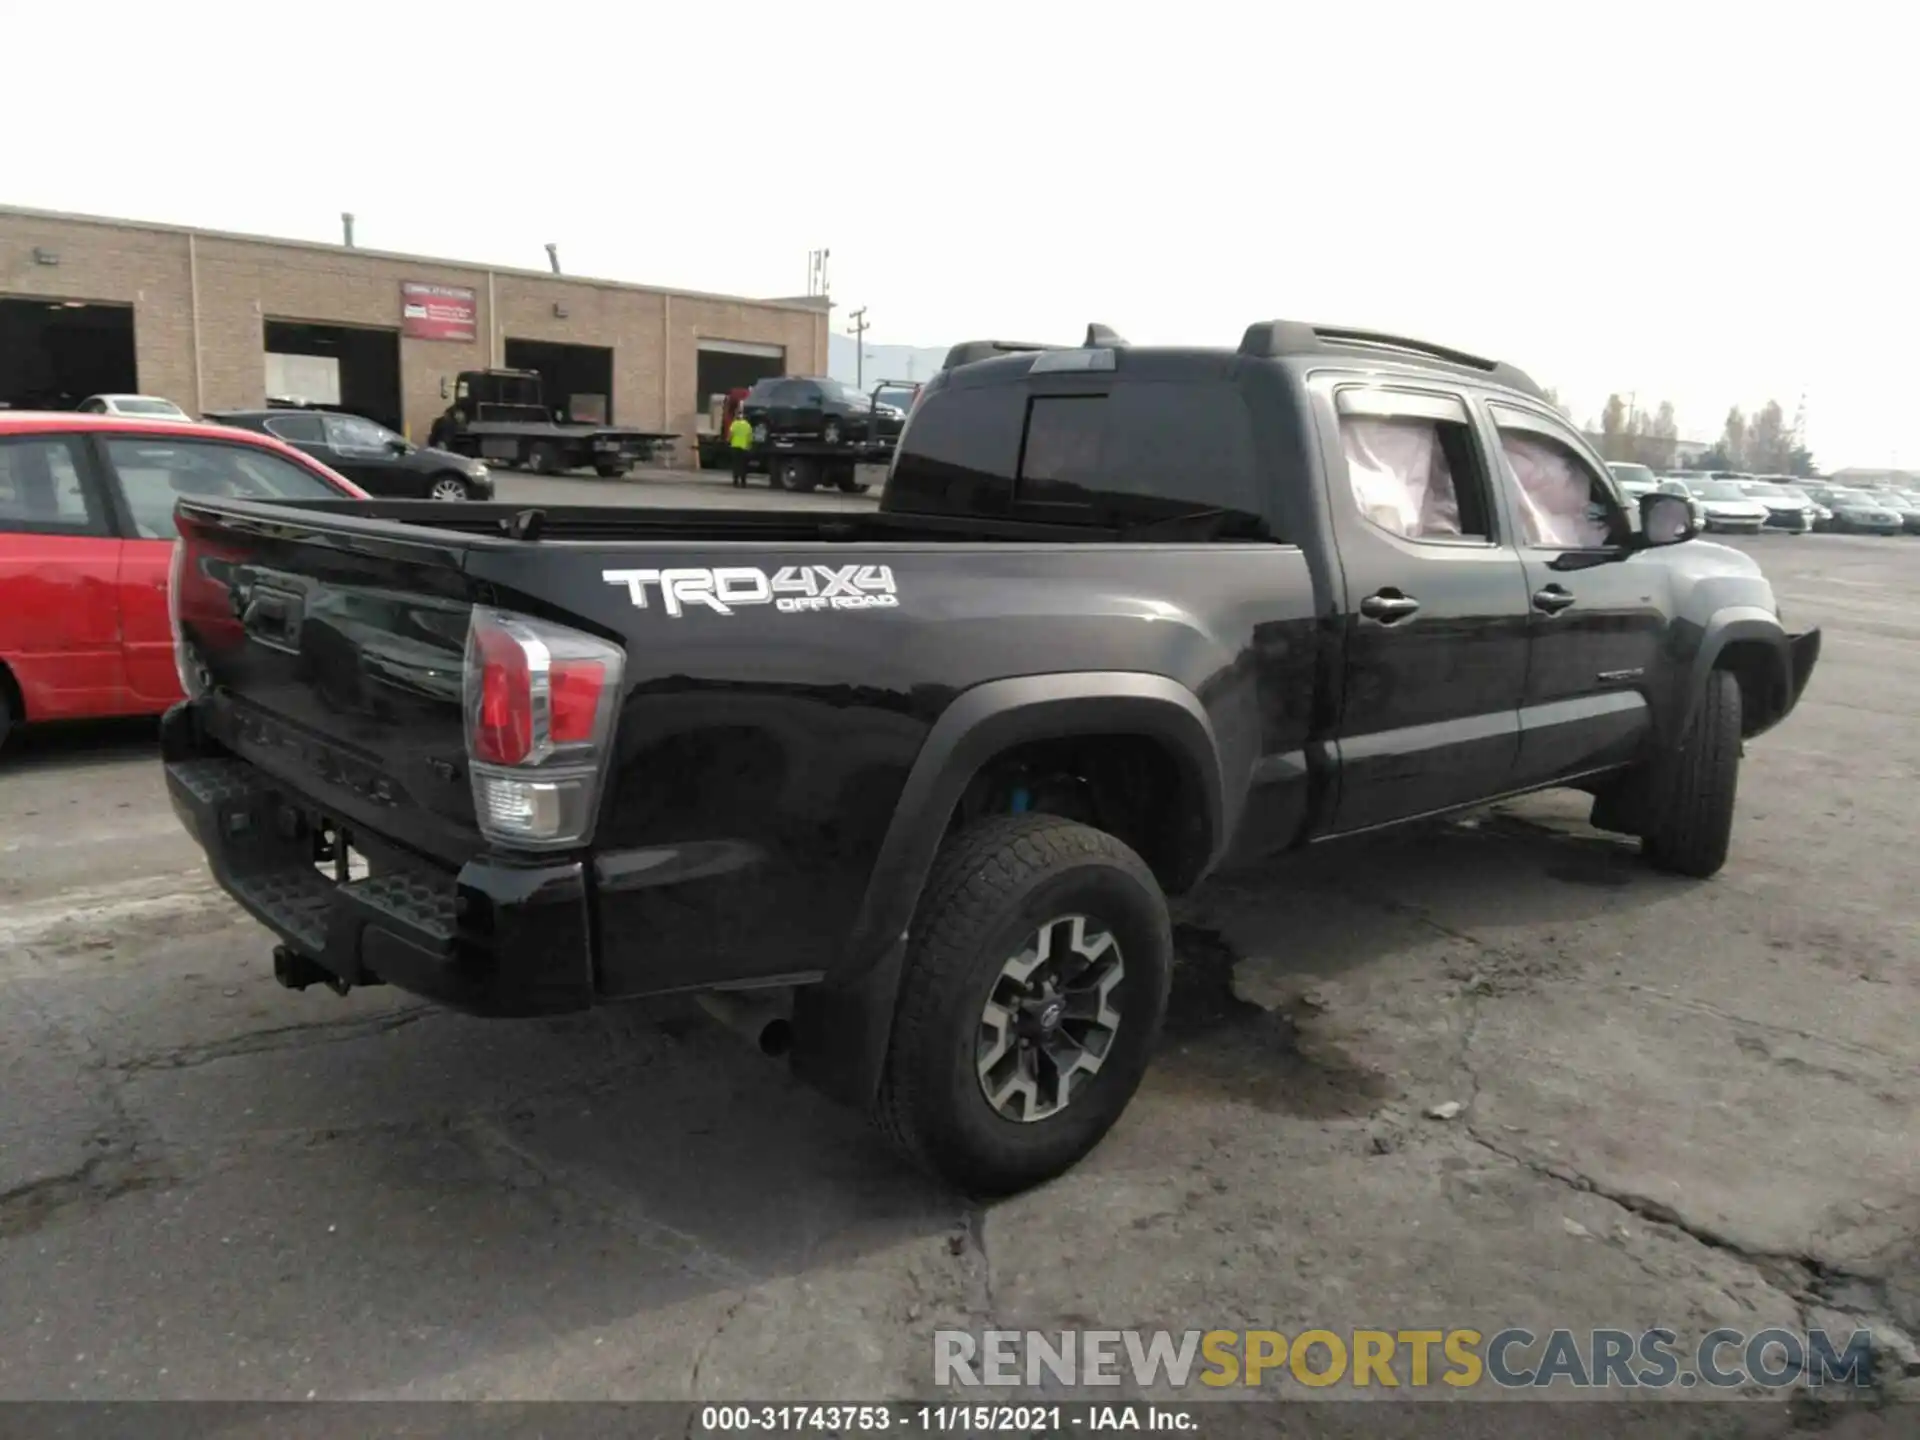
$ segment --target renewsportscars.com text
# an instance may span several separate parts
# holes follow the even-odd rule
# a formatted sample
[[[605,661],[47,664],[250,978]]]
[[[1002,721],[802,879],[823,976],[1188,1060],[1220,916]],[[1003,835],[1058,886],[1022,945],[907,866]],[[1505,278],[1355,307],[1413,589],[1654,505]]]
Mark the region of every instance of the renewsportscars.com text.
[[[1514,1326],[1490,1333],[1469,1329],[1182,1331],[936,1331],[932,1382],[943,1387],[1097,1386],[1251,1388],[1289,1383],[1314,1389],[1343,1385],[1360,1388],[1638,1389],[1850,1386],[1865,1389],[1872,1385],[1872,1342],[1868,1331],[1715,1330],[1688,1344],[1671,1329],[1536,1332]]]

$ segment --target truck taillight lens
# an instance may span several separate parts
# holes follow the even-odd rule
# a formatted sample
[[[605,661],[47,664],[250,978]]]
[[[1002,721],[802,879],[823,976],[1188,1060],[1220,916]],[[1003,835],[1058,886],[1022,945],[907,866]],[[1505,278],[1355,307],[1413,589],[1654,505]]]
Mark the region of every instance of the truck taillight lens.
[[[486,607],[475,607],[470,623],[464,674],[466,737],[477,823],[488,839],[506,845],[546,849],[578,845],[588,841],[609,755],[624,666],[621,648],[583,632]]]
[[[187,637],[182,622],[182,602],[186,568],[189,562],[187,543],[184,539],[176,539],[172,548],[168,585],[168,609],[177,677],[183,694],[189,699],[199,698],[209,687],[204,663]]]

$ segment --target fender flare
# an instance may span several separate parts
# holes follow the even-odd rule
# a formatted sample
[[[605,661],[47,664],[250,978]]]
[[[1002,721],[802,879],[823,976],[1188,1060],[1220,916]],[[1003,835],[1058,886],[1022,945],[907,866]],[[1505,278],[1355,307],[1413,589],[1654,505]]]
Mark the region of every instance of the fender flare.
[[[1135,672],[1073,672],[995,680],[967,690],[951,702],[929,732],[904,785],[839,964],[821,981],[796,994],[793,1068],[799,1077],[837,1100],[863,1108],[871,1102],[884,1064],[911,922],[955,807],[975,774],[996,755],[1016,745],[1076,735],[1140,733],[1165,745],[1182,768],[1182,779],[1206,805],[1206,871],[1224,850],[1230,812],[1212,721],[1192,690],[1164,676]]]
[[[1770,652],[1775,673],[1770,677],[1778,686],[1781,697],[1792,695],[1792,666],[1788,638],[1776,615],[1757,605],[1731,605],[1714,611],[1707,621],[1686,673],[1685,689],[1676,699],[1670,748],[1683,742],[1705,693],[1707,678],[1731,643],[1753,641],[1763,642]]]

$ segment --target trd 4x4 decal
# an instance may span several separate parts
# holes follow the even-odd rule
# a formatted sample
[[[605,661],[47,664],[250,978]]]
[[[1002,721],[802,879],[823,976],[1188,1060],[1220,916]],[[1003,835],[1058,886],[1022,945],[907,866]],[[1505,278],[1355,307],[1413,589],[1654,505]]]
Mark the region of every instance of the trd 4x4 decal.
[[[785,565],[771,575],[757,567],[738,567],[605,570],[602,577],[608,584],[625,585],[636,608],[649,609],[648,588],[657,588],[661,608],[671,617],[680,617],[691,607],[700,606],[728,616],[738,607],[773,604],[782,613],[895,607],[899,603],[890,565]]]

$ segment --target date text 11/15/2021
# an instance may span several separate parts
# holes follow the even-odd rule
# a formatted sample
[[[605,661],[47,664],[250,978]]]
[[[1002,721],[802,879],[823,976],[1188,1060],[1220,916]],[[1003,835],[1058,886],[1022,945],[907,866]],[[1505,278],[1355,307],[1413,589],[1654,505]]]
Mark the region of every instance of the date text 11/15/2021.
[[[1195,1407],[1142,1403],[1020,1405],[1016,1404],[835,1404],[776,1403],[702,1406],[698,1429],[705,1434],[776,1433],[860,1434],[864,1433],[961,1434],[1002,1433],[1012,1435],[1057,1434],[1068,1430],[1194,1433],[1200,1428]]]

